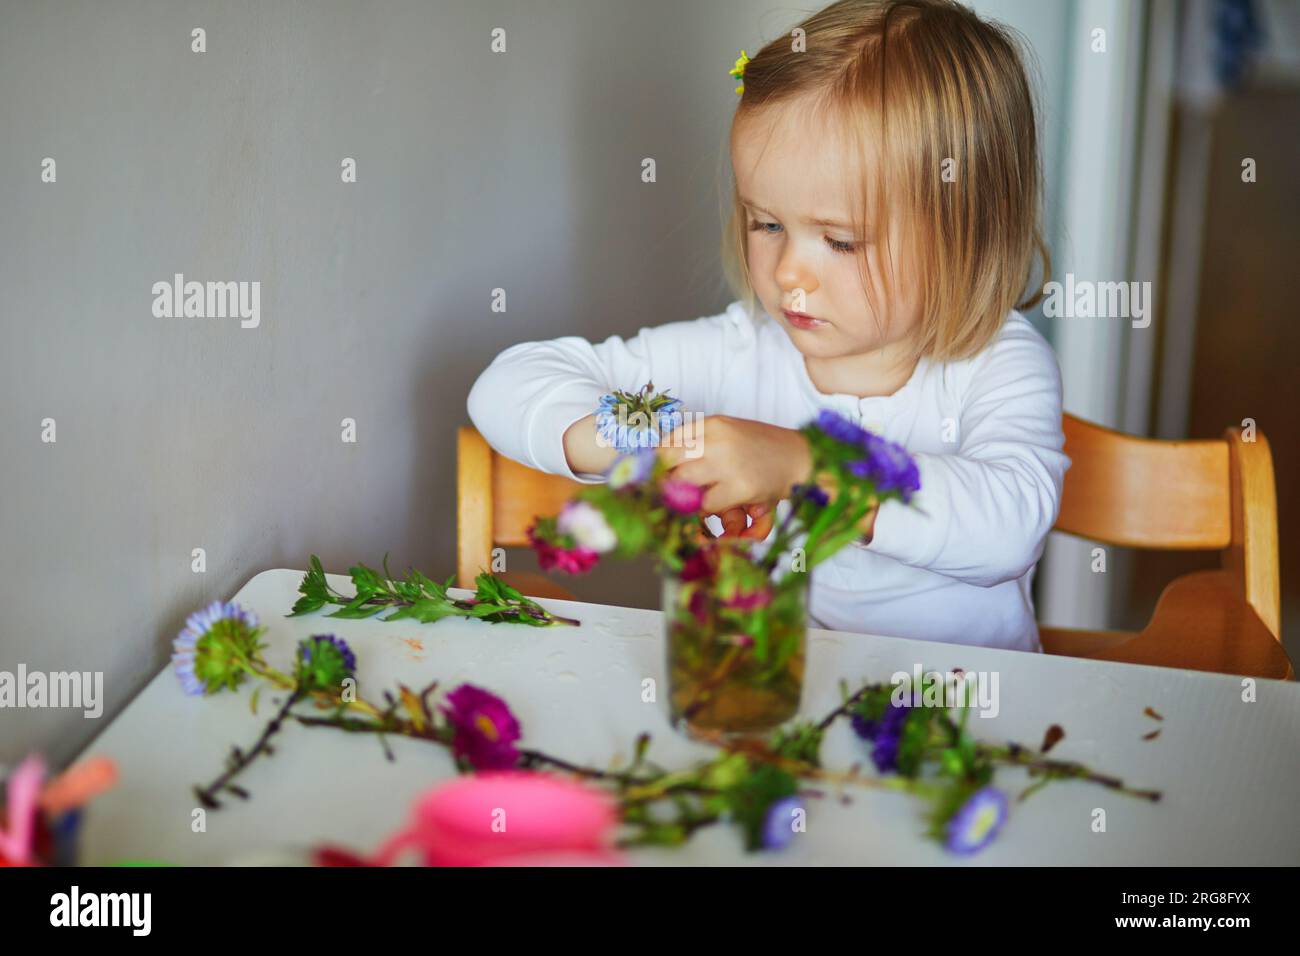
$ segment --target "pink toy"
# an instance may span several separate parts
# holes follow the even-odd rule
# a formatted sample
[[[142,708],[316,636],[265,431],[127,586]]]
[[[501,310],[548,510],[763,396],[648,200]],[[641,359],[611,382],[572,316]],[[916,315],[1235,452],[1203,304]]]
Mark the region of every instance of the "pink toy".
[[[21,763],[8,780],[6,806],[7,830],[0,829],[0,857],[7,858],[8,863],[22,865],[30,863],[37,821],[36,817],[38,800],[45,775],[45,763],[39,755],[33,753]]]
[[[389,865],[404,849],[416,848],[430,866],[522,865],[526,866],[619,865],[623,859],[610,847],[618,816],[614,802],[607,795],[570,781],[545,774],[522,771],[497,771],[461,777],[425,792],[415,801],[412,825],[389,839],[370,862],[376,865]]]

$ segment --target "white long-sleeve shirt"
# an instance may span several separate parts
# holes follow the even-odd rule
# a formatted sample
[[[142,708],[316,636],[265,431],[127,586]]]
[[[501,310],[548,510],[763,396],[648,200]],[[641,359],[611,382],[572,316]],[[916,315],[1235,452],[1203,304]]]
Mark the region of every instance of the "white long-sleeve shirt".
[[[531,467],[591,484],[603,476],[572,472],[563,449],[563,434],[571,423],[595,412],[600,396],[616,388],[635,391],[648,381],[682,399],[686,412],[727,415],[798,429],[827,407],[907,448],[917,460],[921,487],[911,506],[890,500],[879,507],[870,544],[853,543],[813,568],[808,615],[815,626],[845,631],[1036,651],[1041,650],[1030,590],[1035,566],[1058,512],[1064,474],[1071,461],[1063,452],[1061,377],[1053,349],[1021,313],[1010,311],[995,339],[973,358],[943,363],[921,358],[908,382],[892,395],[864,397],[820,392],[810,379],[802,356],[781,325],[758,307],[753,314],[737,301],[719,315],[643,328],[629,340],[614,335],[597,345],[575,336],[518,344],[503,351],[479,377],[468,396],[469,418],[494,449]]]

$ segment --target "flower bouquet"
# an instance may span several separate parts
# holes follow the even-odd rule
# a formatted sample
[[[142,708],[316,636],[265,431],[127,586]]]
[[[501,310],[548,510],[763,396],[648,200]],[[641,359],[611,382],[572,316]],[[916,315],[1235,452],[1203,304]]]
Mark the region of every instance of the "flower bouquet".
[[[699,522],[704,489],[676,478],[652,448],[639,448],[619,457],[606,474],[606,483],[583,488],[556,516],[538,517],[528,534],[542,568],[578,573],[590,570],[604,553],[623,558],[650,553],[662,575],[671,719],[675,726],[684,721],[687,731],[746,733],[768,730],[790,718],[798,709],[802,691],[809,579],[811,569],[860,536],[859,525],[870,510],[893,498],[908,504],[920,485],[917,464],[902,448],[825,409],[801,431],[809,443],[813,465],[806,482],[792,486],[788,510],[766,542],[708,535]]]

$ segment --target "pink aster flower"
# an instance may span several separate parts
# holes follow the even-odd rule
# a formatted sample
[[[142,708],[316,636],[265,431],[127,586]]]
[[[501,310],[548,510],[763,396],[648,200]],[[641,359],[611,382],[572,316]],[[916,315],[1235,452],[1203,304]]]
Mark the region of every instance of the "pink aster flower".
[[[456,757],[465,759],[477,770],[513,768],[519,759],[518,751],[514,745],[521,735],[519,723],[503,700],[490,692],[470,684],[463,684],[447,695],[446,701],[450,706],[440,708],[455,731],[452,751]]]
[[[711,551],[701,550],[696,552],[684,561],[679,577],[682,582],[688,582],[703,579],[711,578],[715,572],[713,557]]]
[[[583,547],[565,548],[555,545],[536,534],[533,526],[527,530],[528,539],[537,556],[540,568],[545,571],[555,568],[570,574],[578,574],[588,572],[599,561],[599,552]]]
[[[753,610],[767,606],[771,599],[771,592],[769,588],[764,587],[754,591],[744,592],[737,592],[731,597],[722,601],[723,605],[732,609],[744,611]]]
[[[670,509],[680,514],[689,514],[698,511],[702,505],[703,489],[698,485],[679,479],[669,479],[662,484],[661,489],[665,502]]]
[[[703,589],[696,589],[689,600],[688,609],[700,625],[707,622],[709,614],[709,602],[708,597]]]

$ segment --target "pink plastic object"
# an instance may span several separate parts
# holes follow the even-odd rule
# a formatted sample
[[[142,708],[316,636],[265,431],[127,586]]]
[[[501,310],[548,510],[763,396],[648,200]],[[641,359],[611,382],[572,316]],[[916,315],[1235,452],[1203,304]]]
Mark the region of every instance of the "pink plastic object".
[[[0,854],[13,864],[27,864],[30,860],[36,824],[37,803],[45,775],[45,762],[38,754],[32,754],[25,759],[10,776],[7,785],[6,813],[8,830],[0,829]]]
[[[415,801],[412,825],[388,840],[371,861],[374,865],[388,865],[405,850],[415,848],[429,866],[532,865],[619,865],[623,860],[610,846],[618,815],[613,801],[604,794],[574,782],[541,773],[521,771],[497,771],[461,777],[427,791]]]

